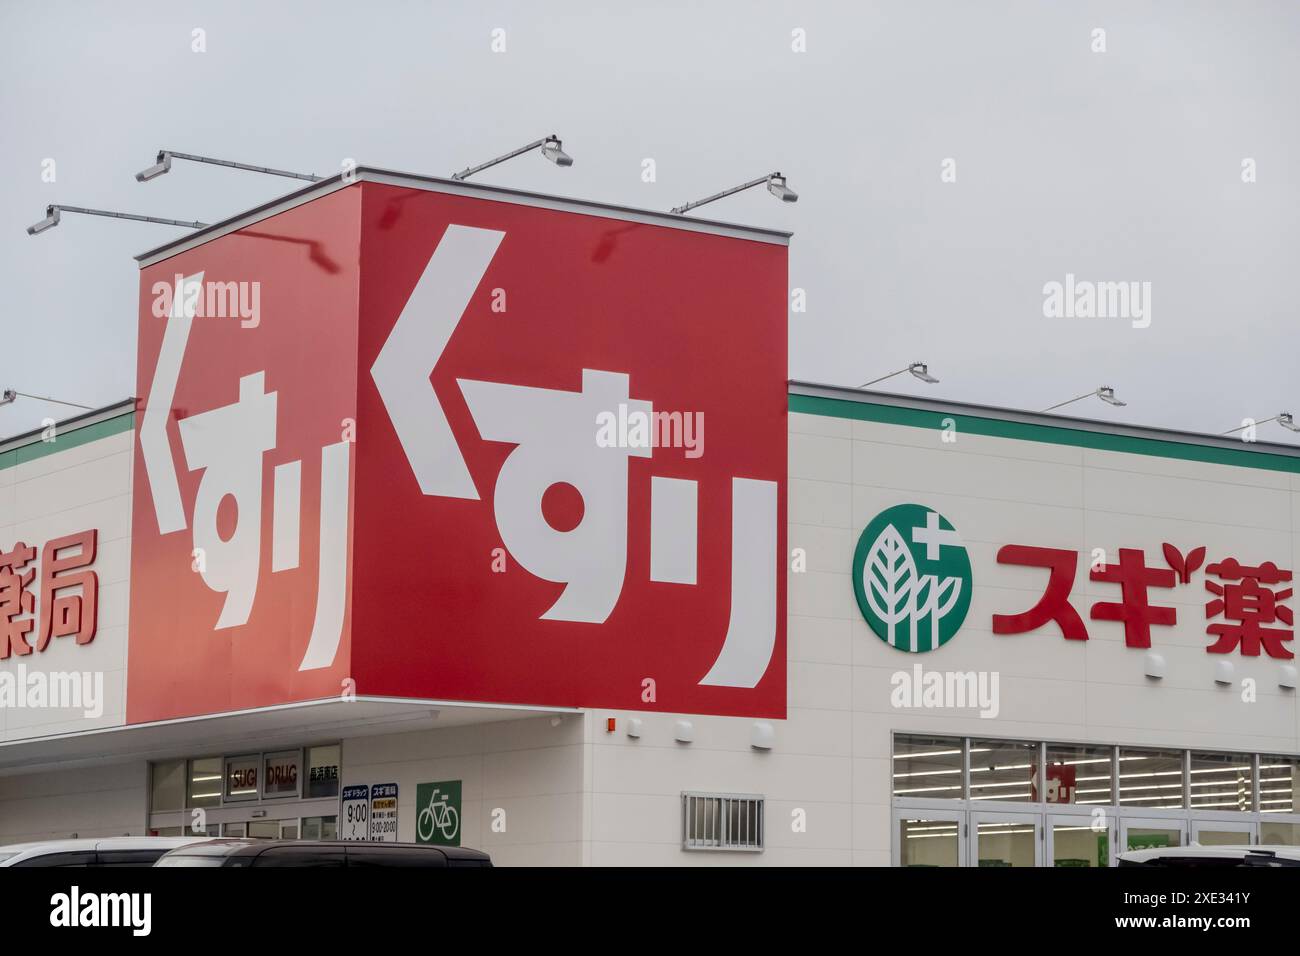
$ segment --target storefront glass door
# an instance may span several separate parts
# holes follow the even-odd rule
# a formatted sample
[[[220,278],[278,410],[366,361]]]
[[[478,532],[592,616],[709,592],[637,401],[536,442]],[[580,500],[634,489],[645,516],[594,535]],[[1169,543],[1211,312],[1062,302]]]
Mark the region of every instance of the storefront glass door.
[[[978,867],[1032,867],[1040,865],[1042,815],[1036,814],[974,812],[970,814],[971,858]]]
[[[1184,820],[1174,819],[1123,819],[1121,823],[1122,839],[1122,851],[1136,850],[1165,847],[1179,847],[1187,844],[1187,825]]]
[[[1046,844],[1046,865],[1056,867],[1084,867],[1093,868],[1110,866],[1114,841],[1115,824],[1112,817],[1100,818],[1100,823],[1090,815],[1049,815],[1047,819]]]
[[[1300,845],[1300,823],[1283,820],[1264,818],[1259,824],[1258,843],[1262,845],[1278,845],[1295,846]]]
[[[894,814],[894,865],[909,867],[953,867],[965,865],[964,813],[956,812],[915,810],[896,810]]]
[[[1258,842],[1255,836],[1256,825],[1252,822],[1224,821],[1194,821],[1192,823],[1192,842],[1204,846],[1224,846],[1253,845]]]

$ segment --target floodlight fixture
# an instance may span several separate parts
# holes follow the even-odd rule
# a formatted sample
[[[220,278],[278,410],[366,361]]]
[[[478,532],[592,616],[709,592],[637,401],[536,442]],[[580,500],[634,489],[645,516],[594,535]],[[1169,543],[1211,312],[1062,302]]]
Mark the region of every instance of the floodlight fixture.
[[[26,228],[27,233],[34,236],[53,228],[61,223],[61,213],[67,212],[111,218],[178,226],[196,229],[205,228],[208,224],[197,221],[185,221],[127,213],[58,204],[47,205],[46,218]]]
[[[798,201],[798,194],[788,187],[786,178],[781,172],[777,171],[696,201],[690,202],[669,210],[673,214],[680,215],[690,210],[754,187],[765,184],[769,193],[784,202],[793,203]]]
[[[929,373],[927,364],[922,362],[913,362],[906,367],[890,373],[862,384],[857,388],[862,389],[902,374],[909,373],[919,380],[928,384],[936,384],[940,381]]]
[[[483,170],[535,149],[538,149],[545,158],[559,167],[569,167],[573,165],[574,159],[563,150],[560,138],[554,134],[527,144],[519,148],[475,166],[469,167],[451,176],[452,180],[463,181]]]
[[[170,172],[173,158],[271,175],[315,182],[321,181],[324,177],[313,174],[296,172],[197,155],[167,150],[159,150],[155,164],[135,174],[136,181],[146,182]]]
[[[1113,387],[1107,386],[1101,386],[1095,390],[1046,408],[1044,412],[1052,411],[1073,403],[1092,397],[1096,397],[1108,404],[1118,407],[1125,407],[1127,403],[1117,398]]]

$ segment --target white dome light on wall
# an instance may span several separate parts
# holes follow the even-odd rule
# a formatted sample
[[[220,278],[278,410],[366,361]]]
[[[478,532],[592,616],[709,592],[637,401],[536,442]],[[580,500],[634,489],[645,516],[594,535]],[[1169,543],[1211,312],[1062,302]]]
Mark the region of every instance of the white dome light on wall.
[[[755,721],[751,729],[751,748],[765,751],[772,749],[775,741],[775,730],[772,723],[765,721]]]
[[[678,742],[685,743],[689,743],[693,741],[693,726],[691,722],[686,720],[676,720],[674,727],[674,737]]]
[[[1295,689],[1297,684],[1297,668],[1293,665],[1287,664],[1281,666],[1278,681],[1280,687],[1291,689]]]
[[[641,738],[643,723],[640,718],[630,718],[627,723],[626,735],[630,738]]]
[[[1146,677],[1154,679],[1161,679],[1165,676],[1166,670],[1166,663],[1164,657],[1156,652],[1152,651],[1145,654],[1144,665],[1144,670]]]
[[[1234,666],[1231,661],[1221,660],[1216,663],[1214,681],[1219,684],[1229,684],[1233,683],[1234,675]]]

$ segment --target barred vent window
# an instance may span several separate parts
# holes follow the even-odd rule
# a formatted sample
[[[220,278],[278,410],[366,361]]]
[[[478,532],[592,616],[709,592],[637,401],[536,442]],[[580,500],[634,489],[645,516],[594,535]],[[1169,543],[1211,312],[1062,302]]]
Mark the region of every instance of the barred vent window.
[[[758,852],[764,848],[764,797],[756,795],[704,793],[688,793],[682,793],[683,850],[722,850]]]

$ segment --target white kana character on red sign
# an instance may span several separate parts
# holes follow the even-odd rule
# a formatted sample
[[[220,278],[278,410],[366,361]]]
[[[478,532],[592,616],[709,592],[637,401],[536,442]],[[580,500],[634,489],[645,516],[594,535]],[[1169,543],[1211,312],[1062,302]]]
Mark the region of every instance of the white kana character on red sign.
[[[199,570],[207,586],[227,596],[215,628],[222,629],[246,624],[256,595],[260,568],[263,455],[276,446],[276,420],[277,392],[264,392],[264,373],[260,372],[239,379],[239,402],[181,419],[179,429],[189,469],[203,471],[193,510],[193,542],[205,557]],[[225,541],[218,532],[217,515],[220,502],[229,494],[237,505],[236,527]]]
[[[650,419],[651,403],[629,400],[629,375],[583,368],[581,392],[574,392],[459,379],[459,384],[481,435],[487,440],[517,444],[500,469],[493,498],[497,526],[508,549],[525,569],[538,577],[567,585],[555,604],[541,615],[542,619],[594,623],[604,623],[617,604],[624,582],[627,552],[628,456],[651,457],[652,451],[648,438],[644,446],[602,447],[595,440],[595,424],[600,413],[626,406]],[[555,483],[569,483],[581,493],[584,511],[579,525],[567,532],[549,526],[542,511],[542,495]]]

